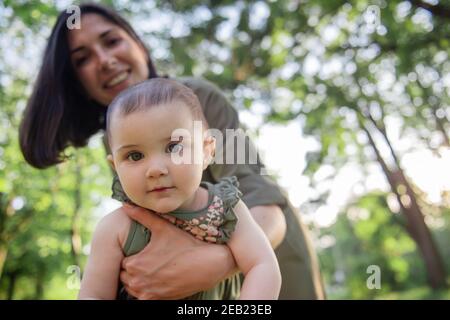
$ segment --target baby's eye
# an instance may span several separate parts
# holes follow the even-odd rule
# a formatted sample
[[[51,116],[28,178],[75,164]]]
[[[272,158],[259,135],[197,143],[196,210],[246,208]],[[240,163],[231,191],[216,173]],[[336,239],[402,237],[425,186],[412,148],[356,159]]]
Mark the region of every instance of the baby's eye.
[[[170,143],[166,148],[166,152],[169,153],[178,153],[182,151],[183,149],[183,145],[178,142],[173,142],[175,143]]]
[[[138,161],[142,159],[143,158],[143,154],[139,152],[131,152],[127,155],[127,159],[131,161]]]

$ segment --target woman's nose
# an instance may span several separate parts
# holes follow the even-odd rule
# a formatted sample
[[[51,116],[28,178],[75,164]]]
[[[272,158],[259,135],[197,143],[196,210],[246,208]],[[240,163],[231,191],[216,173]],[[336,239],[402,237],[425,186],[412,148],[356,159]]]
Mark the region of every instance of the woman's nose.
[[[117,61],[115,57],[107,50],[100,48],[97,51],[97,57],[99,64],[99,68],[104,71],[108,71],[108,70],[113,68]]]
[[[168,170],[166,165],[165,165],[164,161],[157,159],[153,159],[148,162],[148,165],[146,173],[146,177],[149,178],[157,178],[168,174]]]

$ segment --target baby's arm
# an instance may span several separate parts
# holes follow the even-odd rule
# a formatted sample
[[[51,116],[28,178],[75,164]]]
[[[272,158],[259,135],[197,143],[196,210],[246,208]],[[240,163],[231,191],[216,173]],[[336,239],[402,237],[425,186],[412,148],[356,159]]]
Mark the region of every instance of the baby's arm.
[[[245,204],[240,200],[234,209],[238,218],[238,222],[235,230],[228,244],[234,256],[238,266],[245,276],[241,291],[240,300],[253,299],[267,300],[272,299],[277,299],[281,288],[281,276],[277,260],[274,252],[268,240],[262,230],[254,220]]]
[[[127,215],[121,212],[121,208],[107,215],[101,220],[96,228],[91,245],[91,251],[85,269],[78,298],[81,299],[115,299],[117,293],[121,263],[124,256],[122,251],[123,235],[127,235],[130,224],[130,220]]]

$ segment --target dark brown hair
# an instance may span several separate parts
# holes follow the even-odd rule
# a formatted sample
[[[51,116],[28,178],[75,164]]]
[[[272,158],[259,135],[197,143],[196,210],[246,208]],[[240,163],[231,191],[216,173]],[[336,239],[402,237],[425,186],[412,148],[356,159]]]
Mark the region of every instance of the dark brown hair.
[[[148,109],[152,107],[170,103],[174,101],[180,101],[187,105],[190,109],[194,120],[199,120],[203,122],[203,128],[207,129],[208,125],[206,120],[200,103],[196,95],[191,89],[175,80],[160,78],[156,78],[142,82],[123,91],[113,100],[107,110],[106,123],[106,133],[110,142],[110,129],[111,119],[114,114],[119,113],[119,116],[125,116],[140,111]]]
[[[92,135],[105,128],[105,115],[107,108],[99,103],[89,98],[77,77],[71,63],[66,22],[71,14],[63,10],[59,15],[52,31],[45,50],[41,67],[34,85],[33,91],[26,107],[19,131],[19,137],[21,150],[27,162],[37,168],[45,168],[64,161],[63,151],[70,145],[77,147],[85,146]],[[146,48],[142,41],[128,22],[112,9],[96,4],[81,4],[80,8],[81,14],[97,14],[126,31],[141,47]],[[147,49],[149,78],[158,77]]]

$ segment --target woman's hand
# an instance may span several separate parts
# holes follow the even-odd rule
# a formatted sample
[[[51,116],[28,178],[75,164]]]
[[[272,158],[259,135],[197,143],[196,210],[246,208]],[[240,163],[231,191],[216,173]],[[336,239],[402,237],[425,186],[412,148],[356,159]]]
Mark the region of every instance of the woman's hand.
[[[151,231],[151,239],[149,244],[138,254],[125,258],[122,263],[122,270],[120,274],[120,278],[129,293],[139,299],[180,299],[210,288],[236,271],[236,264],[230,251],[227,246],[211,244],[196,239],[191,235],[173,225],[169,222],[146,209],[126,205],[122,207],[130,218],[139,222]]]

